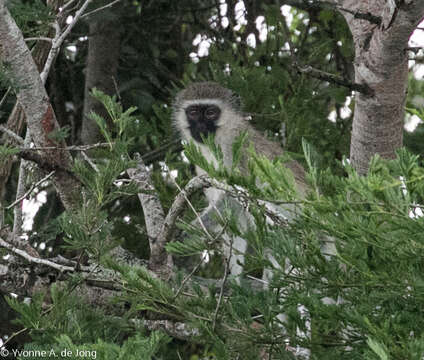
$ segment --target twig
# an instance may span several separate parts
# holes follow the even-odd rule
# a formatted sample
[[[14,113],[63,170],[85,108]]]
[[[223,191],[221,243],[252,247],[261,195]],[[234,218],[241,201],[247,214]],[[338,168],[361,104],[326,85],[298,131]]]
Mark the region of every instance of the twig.
[[[419,51],[424,49],[424,47],[422,46],[418,46],[414,47],[408,47],[404,50],[409,51],[410,51],[414,53],[415,54],[417,54]]]
[[[107,8],[111,7],[115,4],[121,1],[122,0],[115,0],[110,3],[98,8],[87,13],[81,16],[81,19],[85,18],[91,15]]]
[[[365,20],[369,22],[378,26],[380,26],[382,22],[382,18],[378,16],[376,16],[369,12],[364,12],[366,13],[351,10],[337,5],[333,6],[338,10],[342,12],[346,12],[354,16],[355,19]]]
[[[49,179],[55,172],[56,171],[52,171],[46,176],[40,180],[36,183],[32,185],[30,189],[24,194],[15,200],[13,203],[6,207],[6,209],[10,209],[16,205],[24,199],[38,186]]]
[[[68,271],[74,272],[72,271],[76,270],[72,267],[71,267],[60,265],[46,259],[37,258],[30,255],[26,252],[13,246],[1,238],[0,239],[0,246],[9,250],[23,258],[33,263],[39,264],[41,265],[45,265],[55,269],[61,272]]]
[[[75,2],[75,0],[71,0],[69,1],[60,8],[60,13],[63,13],[69,6]]]
[[[194,274],[200,267],[204,261],[204,256],[202,256],[200,261],[199,262],[191,272],[184,278],[182,282],[173,299],[174,302],[177,299],[181,292],[187,282]]]
[[[24,139],[23,139],[18,135],[14,132],[6,127],[2,125],[0,125],[0,131],[2,131],[11,138],[18,142],[19,144],[24,145]]]
[[[223,275],[222,283],[220,289],[220,293],[218,299],[217,306],[215,310],[214,316],[213,318],[212,329],[215,329],[218,314],[220,306],[221,306],[223,296],[225,284],[227,280],[229,271],[228,272],[230,260],[232,256],[233,241],[231,238],[230,242],[229,255],[225,260],[224,277]]]
[[[2,348],[3,347],[14,338],[17,336],[18,336],[22,333],[23,333],[28,330],[29,330],[29,329],[25,327],[26,328],[23,328],[9,336],[2,344]]]
[[[56,21],[51,25],[54,27],[55,31],[55,35],[53,39],[51,40],[52,44],[51,48],[48,55],[42,71],[40,75],[43,84],[45,84],[52,64],[54,59],[56,55],[59,50],[61,43],[59,43],[60,37],[60,33],[61,31],[59,23]]]
[[[175,224],[177,219],[181,214],[185,208],[186,203],[187,203],[186,199],[192,194],[197,191],[205,188],[210,186],[210,182],[207,176],[197,176],[189,181],[185,187],[176,197],[168,212],[163,223],[161,231],[158,237],[158,241],[164,244],[168,243],[172,238],[173,233],[175,229]]]
[[[191,202],[188,198],[186,192],[182,189],[181,188],[173,178],[173,180],[174,184],[180,192],[180,193],[184,198],[187,203],[195,215],[202,229],[209,239],[212,240],[214,239],[212,235],[209,232],[203,222],[199,214],[194,207]]]
[[[121,104],[122,104],[122,100],[119,89],[118,84],[116,80],[115,76],[111,76],[115,90],[118,102]]]
[[[324,7],[328,7],[342,12],[343,11],[348,13],[354,16],[354,18],[368,21],[369,22],[375,24],[379,26],[382,22],[382,17],[376,16],[369,12],[364,12],[354,11],[343,7],[339,5],[333,1],[319,1],[291,0],[287,0],[284,2],[288,5],[293,6],[306,11],[310,10],[314,10],[321,9]]]
[[[85,151],[82,151],[82,155],[84,158],[94,170],[98,173],[99,173],[99,170],[97,166],[90,158]]]
[[[58,22],[56,20],[53,25],[55,28],[56,32],[55,36],[52,41],[52,46],[50,50],[49,54],[42,72],[40,76],[42,80],[43,84],[45,84],[47,77],[54,59],[60,48],[63,42],[77,22],[81,17],[85,10],[92,0],[86,0],[81,7],[75,14],[71,22],[62,33]]]
[[[299,73],[305,73],[314,78],[336,84],[342,86],[346,87],[351,90],[360,92],[367,95],[372,96],[373,92],[369,86],[365,84],[359,84],[353,83],[348,80],[341,77],[337,75],[328,73],[317,69],[315,69],[311,66],[300,66],[295,51],[295,46],[291,40],[291,36],[290,31],[287,25],[286,21],[282,21],[282,26],[286,36],[286,40],[289,45],[290,55],[291,53],[292,65],[295,67]]]
[[[40,168],[46,172],[50,172],[55,170],[75,179],[76,180],[80,181],[73,172],[66,168],[60,165],[53,164],[45,158],[36,152],[28,151],[28,149],[20,151],[17,155],[23,159],[36,163],[38,166]]]
[[[21,158],[19,170],[17,189],[16,192],[16,199],[20,199],[21,197],[25,195],[25,182],[27,178],[27,164],[26,160],[22,159]],[[22,212],[22,207],[15,207],[14,210],[13,234],[13,239],[16,239],[22,232],[23,217]],[[24,142],[25,147],[29,147],[31,140],[31,135],[28,127],[27,130]]]
[[[265,280],[254,277],[250,275],[246,275],[246,277],[252,280],[259,282],[268,286],[269,284],[269,282]]]
[[[46,37],[28,37],[30,38],[26,38],[23,40],[27,42],[32,41],[46,41],[52,43],[52,38]]]
[[[33,147],[29,148],[27,147],[18,149],[21,151],[37,151],[41,150],[42,151],[46,150],[75,151],[86,151],[95,148],[102,147],[106,147],[110,146],[110,143],[98,143],[94,144],[80,145],[75,145],[63,147],[54,146],[42,147]],[[0,126],[0,130],[2,130],[1,128]]]
[[[369,86],[365,84],[361,84],[353,83],[348,80],[341,77],[337,75],[325,72],[314,68],[310,66],[301,67],[295,62],[294,64],[300,73],[305,73],[309,75],[314,78],[336,84],[347,88],[353,91],[357,91],[362,93],[366,95],[373,95],[373,91]]]
[[[1,108],[11,90],[11,87],[8,87],[7,91],[5,93],[0,102],[0,108]]]
[[[135,319],[135,324],[140,324],[144,326],[150,330],[161,330],[169,335],[178,339],[184,340],[188,340],[193,341],[193,337],[194,338],[198,337],[200,333],[199,329],[193,328],[184,323],[180,322],[175,322],[168,320],[149,320],[145,319],[141,320],[139,319]],[[202,318],[202,320],[209,320],[206,318]]]

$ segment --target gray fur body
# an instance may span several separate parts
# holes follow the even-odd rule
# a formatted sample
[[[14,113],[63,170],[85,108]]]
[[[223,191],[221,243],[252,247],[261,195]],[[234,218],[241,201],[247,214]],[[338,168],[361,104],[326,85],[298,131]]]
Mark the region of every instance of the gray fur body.
[[[283,154],[283,151],[279,144],[269,140],[251,126],[241,110],[241,102],[238,96],[231,91],[213,82],[192,83],[177,95],[174,105],[174,123],[185,141],[193,140],[199,148],[205,158],[211,162],[216,163],[216,159],[206,145],[195,140],[192,136],[185,111],[189,105],[217,105],[221,111],[217,124],[215,135],[215,143],[222,149],[224,160],[224,166],[231,169],[232,163],[232,146],[234,139],[243,132],[247,131],[249,140],[253,145],[257,153],[272,159]],[[225,199],[225,192],[211,188],[205,192],[209,202],[208,208],[203,212],[202,219],[211,224],[211,214],[213,209],[222,209],[224,203],[230,203],[231,208],[238,213],[242,229],[245,230],[254,223],[251,215],[232,199]],[[247,247],[246,240],[236,236],[232,241],[233,253],[230,259],[230,271],[232,275],[238,276],[243,272],[244,256]],[[302,166],[294,161],[285,164],[292,170],[300,190],[304,191],[304,172]],[[227,237],[224,241],[224,253],[230,257],[228,243],[232,240]],[[247,158],[241,160],[242,171],[246,171]],[[195,168],[198,175],[205,174],[201,168]],[[290,216],[290,211],[283,211],[284,216]],[[266,272],[264,276],[269,278],[270,274]]]

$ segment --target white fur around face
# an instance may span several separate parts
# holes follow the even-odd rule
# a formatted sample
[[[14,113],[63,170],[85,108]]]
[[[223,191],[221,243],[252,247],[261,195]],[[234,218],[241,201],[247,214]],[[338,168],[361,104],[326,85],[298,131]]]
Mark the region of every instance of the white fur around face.
[[[204,98],[206,99],[202,99],[186,100],[185,99],[184,104],[183,108],[185,108],[191,105],[196,105],[198,104],[203,105],[208,104],[215,105],[221,108],[225,105],[224,104],[221,100],[217,99],[212,99]]]
[[[185,112],[186,108],[192,105],[213,105],[218,106],[221,111],[220,117],[217,124],[219,133],[235,127],[233,126],[237,126],[238,121],[235,121],[236,118],[243,121],[242,117],[231,109],[229,105],[221,100],[217,99],[198,99],[194,100],[186,100],[183,104],[179,109],[176,115],[176,124],[178,128],[182,133],[184,139],[190,141],[192,137],[188,129],[188,124]]]
[[[195,100],[186,100],[179,108],[174,118],[176,126],[180,132],[184,140],[188,141],[193,140],[199,147],[202,153],[208,161],[212,161],[216,164],[216,160],[213,156],[208,147],[203,144],[196,141],[192,136],[190,132],[185,110],[188,106],[195,105],[215,105],[219,107],[221,111],[221,113],[217,123],[217,130],[215,134],[215,142],[220,146],[224,153],[224,160],[227,166],[231,166],[231,159],[227,156],[225,156],[226,153],[231,152],[231,146],[234,140],[246,127],[246,123],[243,117],[239,113],[235,111],[225,102],[219,99],[197,99]]]

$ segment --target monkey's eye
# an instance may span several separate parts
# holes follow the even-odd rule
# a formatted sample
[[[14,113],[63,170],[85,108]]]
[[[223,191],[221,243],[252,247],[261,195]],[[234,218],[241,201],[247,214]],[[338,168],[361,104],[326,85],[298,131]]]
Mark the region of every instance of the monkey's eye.
[[[218,114],[218,109],[215,107],[208,107],[205,112],[205,116],[210,119],[216,118]]]
[[[188,112],[187,110],[189,116],[195,116],[199,115],[199,110],[196,108],[192,108],[194,107],[190,108],[189,107]]]

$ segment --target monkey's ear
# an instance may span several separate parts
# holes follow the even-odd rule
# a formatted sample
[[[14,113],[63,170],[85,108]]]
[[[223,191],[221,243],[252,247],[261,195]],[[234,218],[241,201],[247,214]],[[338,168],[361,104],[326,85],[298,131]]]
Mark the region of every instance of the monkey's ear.
[[[233,92],[232,91],[231,99],[231,103],[234,108],[239,111],[242,111],[243,104],[240,96],[237,94]]]

